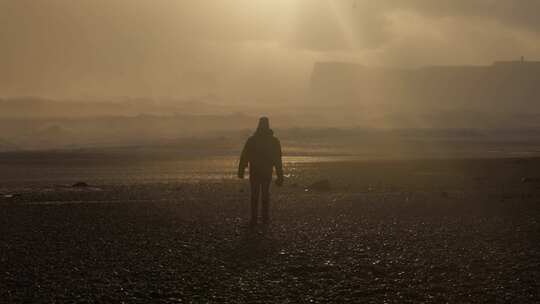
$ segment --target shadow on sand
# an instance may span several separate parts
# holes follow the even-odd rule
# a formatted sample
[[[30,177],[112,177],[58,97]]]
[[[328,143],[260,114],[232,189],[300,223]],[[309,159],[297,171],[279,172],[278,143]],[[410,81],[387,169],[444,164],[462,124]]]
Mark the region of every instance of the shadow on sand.
[[[257,227],[244,227],[239,236],[228,255],[228,262],[234,265],[248,267],[254,263],[258,264],[279,253],[279,243],[273,236],[270,230]]]

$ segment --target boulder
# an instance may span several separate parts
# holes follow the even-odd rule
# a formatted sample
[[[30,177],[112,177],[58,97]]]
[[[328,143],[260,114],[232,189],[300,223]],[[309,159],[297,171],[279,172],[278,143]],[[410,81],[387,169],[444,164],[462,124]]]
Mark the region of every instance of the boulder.
[[[72,187],[77,188],[82,188],[89,187],[89,185],[87,183],[83,182],[77,182],[73,184]]]

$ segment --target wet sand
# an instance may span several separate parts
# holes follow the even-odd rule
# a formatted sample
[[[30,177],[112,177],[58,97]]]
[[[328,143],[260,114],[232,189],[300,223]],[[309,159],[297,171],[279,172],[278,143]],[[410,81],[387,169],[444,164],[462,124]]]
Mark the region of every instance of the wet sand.
[[[0,200],[0,302],[141,303],[325,303],[329,302],[390,303],[540,303],[540,159],[486,159],[481,160],[428,160],[328,162],[287,164],[287,184],[282,188],[273,187],[272,224],[268,231],[247,229],[248,193],[247,182],[236,180],[227,175],[205,179],[203,174],[194,179],[168,176],[162,179],[103,179],[95,169],[87,170],[89,187],[72,188],[71,184],[86,176],[81,169],[72,169],[80,174],[49,180],[39,176],[51,176],[46,167],[24,166],[27,170],[42,170],[28,174],[15,167],[1,173]],[[306,186],[320,179],[328,179],[333,187],[328,191],[306,190]],[[19,179],[10,179],[6,172],[18,172]],[[124,170],[106,164],[111,172]],[[27,180],[21,178],[33,174],[34,178]]]

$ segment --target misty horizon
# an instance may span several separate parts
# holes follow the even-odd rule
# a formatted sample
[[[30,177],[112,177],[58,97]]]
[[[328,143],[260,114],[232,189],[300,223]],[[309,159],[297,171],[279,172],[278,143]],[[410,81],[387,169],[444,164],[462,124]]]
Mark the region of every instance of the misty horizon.
[[[22,94],[20,95],[6,95],[0,96],[0,100],[19,100],[30,99],[47,101],[76,102],[129,102],[136,103],[153,102],[157,105],[177,102],[204,102],[211,101],[215,104],[221,104],[245,105],[249,104],[256,105],[261,101],[278,103],[287,103],[300,104],[312,102],[309,96],[310,85],[314,73],[319,65],[346,65],[369,68],[370,69],[414,71],[431,68],[451,68],[484,67],[492,67],[499,64],[512,63],[518,63],[535,64],[540,63],[540,61],[522,56],[514,58],[500,58],[486,64],[436,64],[409,66],[371,65],[354,61],[339,60],[317,61],[313,62],[311,70],[305,76],[305,81],[300,85],[304,88],[298,91],[299,94],[294,99],[282,99],[278,98],[273,100],[265,98],[243,99],[226,99],[222,96],[218,95],[213,92],[208,92],[203,94],[190,96],[175,96],[159,95],[155,96],[137,95],[116,95],[106,96],[102,95],[71,97],[58,97],[43,95]]]

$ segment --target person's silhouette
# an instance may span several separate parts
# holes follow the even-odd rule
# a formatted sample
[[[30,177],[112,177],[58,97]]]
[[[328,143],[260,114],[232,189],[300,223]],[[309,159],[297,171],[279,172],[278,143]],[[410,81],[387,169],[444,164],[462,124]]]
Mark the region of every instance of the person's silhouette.
[[[269,189],[272,178],[273,168],[275,167],[277,176],[276,185],[280,187],[283,183],[282,155],[280,141],[273,135],[273,131],[270,128],[268,117],[261,117],[256,131],[246,142],[241,155],[238,170],[238,177],[242,179],[244,176],[245,169],[249,164],[249,175],[251,190],[251,225],[256,225],[258,216],[258,206],[259,196],[261,196],[262,206],[262,214],[263,224],[267,225],[269,222],[269,208],[270,194]]]

